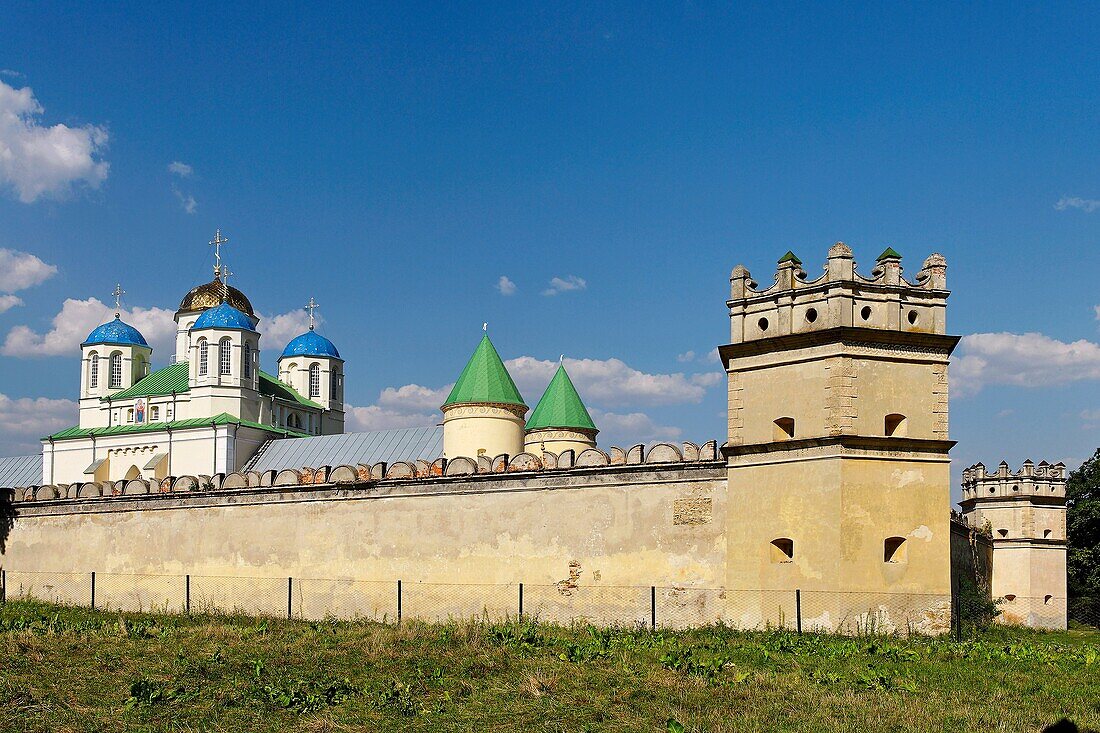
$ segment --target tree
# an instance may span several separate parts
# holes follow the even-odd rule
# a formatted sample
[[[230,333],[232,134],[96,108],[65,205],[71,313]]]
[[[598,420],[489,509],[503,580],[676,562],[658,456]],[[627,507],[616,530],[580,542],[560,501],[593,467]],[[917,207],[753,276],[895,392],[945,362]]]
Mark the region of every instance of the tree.
[[[1095,454],[1069,475],[1067,485],[1068,594],[1072,598],[1092,598],[1092,608],[1100,608],[1100,447]]]

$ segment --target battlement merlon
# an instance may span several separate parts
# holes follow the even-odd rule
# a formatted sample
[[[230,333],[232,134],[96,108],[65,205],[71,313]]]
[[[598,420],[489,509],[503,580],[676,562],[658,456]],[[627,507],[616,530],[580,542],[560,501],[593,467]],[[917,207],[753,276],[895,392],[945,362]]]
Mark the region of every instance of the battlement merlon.
[[[990,472],[982,462],[964,469],[962,482],[963,494],[962,505],[968,512],[976,504],[993,501],[1026,499],[1031,502],[1050,504],[1064,504],[1066,499],[1066,469],[1063,463],[1050,464],[1045,461],[1035,464],[1030,459],[1024,461],[1019,470],[1013,472],[1006,461],[1002,461],[995,471]]]
[[[790,251],[779,260],[773,285],[760,291],[747,269],[739,264],[731,273],[731,296],[727,303],[731,320],[731,343],[735,343],[846,326],[915,333],[946,334],[946,259],[935,252],[925,260],[913,283],[904,279],[900,255],[890,247],[879,256],[869,278],[857,272],[852,250],[841,241],[830,247],[823,275],[810,281],[798,257]]]

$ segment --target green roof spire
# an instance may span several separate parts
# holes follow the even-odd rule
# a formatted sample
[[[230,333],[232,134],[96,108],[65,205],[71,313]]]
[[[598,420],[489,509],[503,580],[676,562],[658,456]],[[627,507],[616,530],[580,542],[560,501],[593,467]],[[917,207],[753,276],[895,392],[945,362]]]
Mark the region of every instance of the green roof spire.
[[[902,258],[900,254],[895,250],[891,247],[887,247],[879,256],[875,261],[880,261],[891,258],[900,260]]]
[[[784,256],[779,259],[777,264],[782,264],[789,261],[794,263],[796,265],[801,265],[802,261],[791,251],[789,250]]]
[[[490,403],[526,405],[486,332],[481,340],[448,396],[444,406],[462,403]]]
[[[527,430],[547,428],[569,428],[595,431],[597,429],[565,369],[563,364],[559,364],[558,369],[531,415],[526,426]]]

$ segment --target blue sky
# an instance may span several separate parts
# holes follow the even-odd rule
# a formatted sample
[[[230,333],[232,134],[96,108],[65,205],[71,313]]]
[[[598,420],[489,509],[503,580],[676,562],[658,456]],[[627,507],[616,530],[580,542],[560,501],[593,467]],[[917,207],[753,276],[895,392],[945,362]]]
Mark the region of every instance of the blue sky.
[[[885,245],[899,249],[910,277],[932,250],[949,259],[949,331],[961,335],[952,406],[955,472],[974,461],[1083,460],[1100,444],[1100,294],[1096,286],[1100,224],[1100,11],[1089,5],[818,5],[811,12],[772,4],[462,4],[184,6],[22,3],[7,6],[0,39],[0,232],[0,428],[0,454],[23,451],[44,428],[75,421],[77,331],[100,316],[116,280],[127,290],[125,305],[156,334],[188,288],[208,278],[212,232],[219,226],[231,237],[226,260],[268,324],[267,363],[304,320],[298,308],[312,295],[322,304],[323,330],[346,356],[353,425],[376,428],[426,420],[476,344],[484,320],[532,406],[560,353],[577,360],[578,383],[610,439],[721,438],[726,398],[710,350],[727,339],[728,272],[742,262],[761,280],[789,248],[815,273],[832,241],[849,242],[864,273]]]

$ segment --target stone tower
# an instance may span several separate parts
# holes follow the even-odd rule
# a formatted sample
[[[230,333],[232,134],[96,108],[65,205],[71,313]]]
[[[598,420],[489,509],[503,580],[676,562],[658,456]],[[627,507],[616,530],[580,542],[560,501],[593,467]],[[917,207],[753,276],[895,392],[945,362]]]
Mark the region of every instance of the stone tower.
[[[463,456],[475,459],[482,455],[492,458],[502,454],[514,456],[524,451],[524,418],[528,408],[487,334],[484,335],[441,408],[443,415],[443,452],[447,460]]]
[[[730,525],[744,528],[728,538],[728,583],[730,588],[803,589],[803,613],[812,619],[822,591],[852,590],[853,613],[865,612],[872,593],[882,593],[883,604],[914,591],[939,598],[928,605],[942,611],[950,593],[949,464],[947,367],[958,337],[946,335],[946,261],[939,253],[928,256],[912,284],[902,277],[901,256],[891,248],[881,254],[869,278],[857,273],[851,248],[839,242],[830,249],[823,275],[810,280],[791,251],[779,260],[774,284],[760,290],[742,265],[731,274],[731,343],[719,348],[728,376],[728,441],[723,451],[728,463]],[[837,613],[838,599],[827,599]]]
[[[537,456],[546,451],[560,455],[565,450],[573,450],[575,454],[596,446],[596,436],[599,432],[563,365],[561,363],[526,424],[525,450]]]
[[[1051,465],[1044,461],[1036,465],[1027,459],[1019,471],[1013,473],[1003,460],[995,472],[989,473],[981,462],[964,471],[962,508],[967,522],[973,526],[990,530],[993,540],[993,566],[991,588],[993,597],[1005,599],[1000,607],[1005,621],[1041,627],[1066,629],[1067,623],[1066,471],[1062,463]]]

